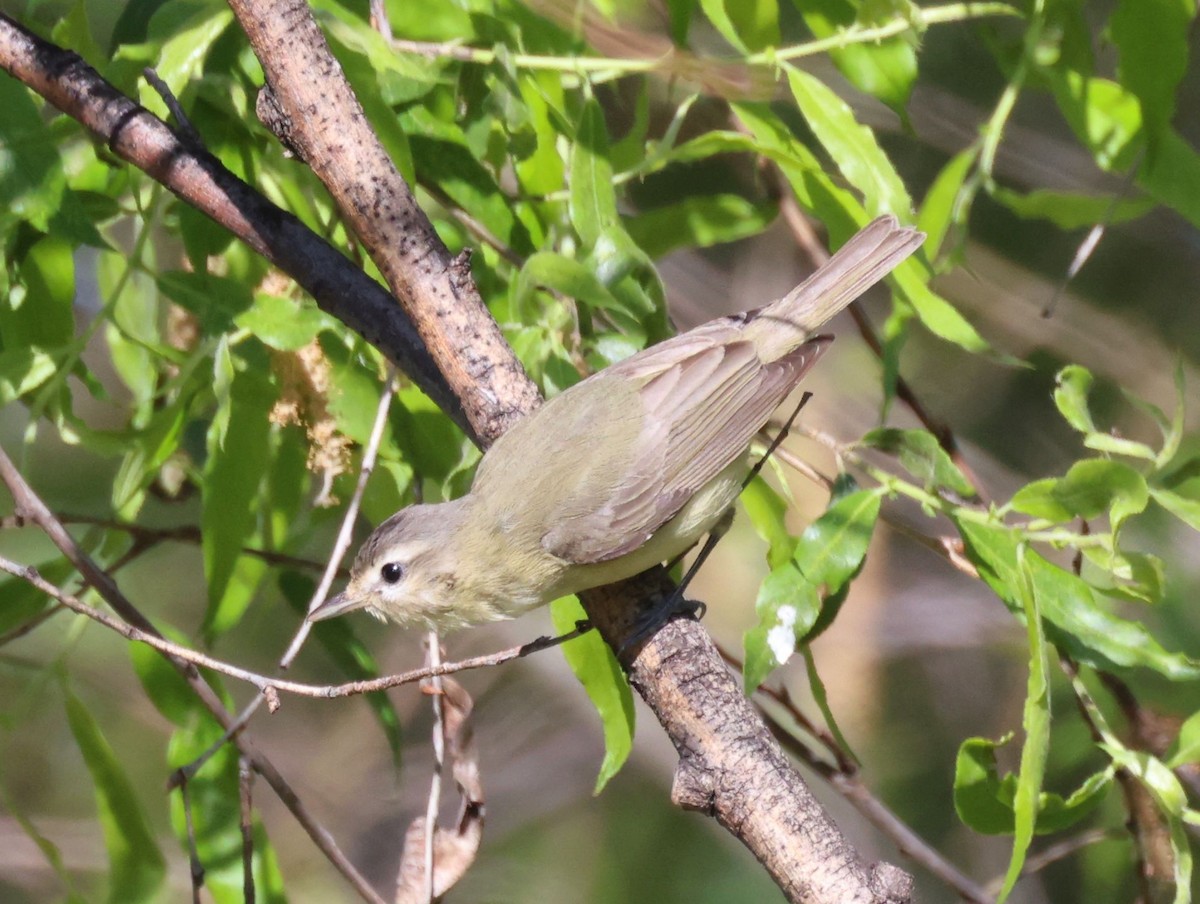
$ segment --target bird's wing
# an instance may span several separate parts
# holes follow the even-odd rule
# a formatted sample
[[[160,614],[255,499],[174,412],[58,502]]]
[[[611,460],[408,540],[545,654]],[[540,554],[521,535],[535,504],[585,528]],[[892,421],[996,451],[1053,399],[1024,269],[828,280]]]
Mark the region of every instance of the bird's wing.
[[[716,321],[675,338],[603,372],[605,379],[619,378],[635,385],[644,416],[634,455],[616,482],[603,493],[604,504],[589,511],[567,513],[543,537],[543,546],[554,555],[578,564],[609,561],[640,547],[659,528],[677,514],[692,496],[744,453],[756,433],[830,342],[828,336],[814,339],[775,362],[764,364],[750,343],[741,339],[741,321],[734,318]]]

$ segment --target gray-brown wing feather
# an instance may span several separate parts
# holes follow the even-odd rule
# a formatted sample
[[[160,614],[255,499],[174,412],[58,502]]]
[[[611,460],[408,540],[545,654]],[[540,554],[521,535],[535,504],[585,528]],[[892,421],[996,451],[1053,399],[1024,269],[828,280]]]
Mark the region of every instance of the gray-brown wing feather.
[[[816,339],[777,361],[764,366],[751,344],[740,339],[739,323],[718,321],[671,340],[646,354],[609,368],[640,385],[639,396],[645,415],[637,446],[640,452],[603,506],[546,535],[543,542],[549,552],[578,564],[608,561],[636,549],[676,514],[696,492],[744,453],[758,430],[826,347],[828,339]]]

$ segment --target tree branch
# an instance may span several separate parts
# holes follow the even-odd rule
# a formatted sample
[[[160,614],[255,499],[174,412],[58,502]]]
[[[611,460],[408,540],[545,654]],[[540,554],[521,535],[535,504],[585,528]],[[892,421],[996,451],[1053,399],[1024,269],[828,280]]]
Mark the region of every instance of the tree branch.
[[[462,259],[452,259],[367,123],[360,106],[303,0],[230,0],[262,64],[274,104],[286,122],[288,141],[325,183],[418,328],[485,446],[540,400],[483,304]],[[735,682],[702,626],[687,619],[674,621],[622,657],[632,683],[654,711],[681,756],[672,797],[678,804],[710,813],[754,852],[792,902],[875,902],[908,900],[912,880],[893,867],[868,869],[820,807]],[[617,585],[581,595],[593,623],[615,651],[622,649],[643,610],[672,588],[662,568]]]

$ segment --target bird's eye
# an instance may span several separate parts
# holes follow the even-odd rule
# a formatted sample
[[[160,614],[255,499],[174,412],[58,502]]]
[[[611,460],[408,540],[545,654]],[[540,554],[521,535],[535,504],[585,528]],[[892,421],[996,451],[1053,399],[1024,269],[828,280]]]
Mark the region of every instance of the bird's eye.
[[[403,576],[403,567],[400,563],[394,562],[388,562],[383,565],[380,570],[381,575],[384,581],[389,584],[395,584],[400,581]]]

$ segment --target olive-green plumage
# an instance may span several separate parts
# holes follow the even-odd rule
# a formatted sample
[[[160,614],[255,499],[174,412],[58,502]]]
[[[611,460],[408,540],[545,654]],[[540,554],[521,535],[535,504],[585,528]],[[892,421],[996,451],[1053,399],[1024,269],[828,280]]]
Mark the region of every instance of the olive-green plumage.
[[[818,328],[918,248],[924,235],[881,216],[855,235],[822,267],[786,297],[755,311],[714,320],[604,369],[547,402],[498,438],[481,461],[470,493],[456,501],[405,508],[379,526],[358,553],[346,591],[320,605],[310,616],[316,620],[363,607],[391,621],[444,629],[512,617],[560,596],[625,578],[684,552],[718,521],[738,496],[752,439],[828,345],[832,337],[813,336]]]

